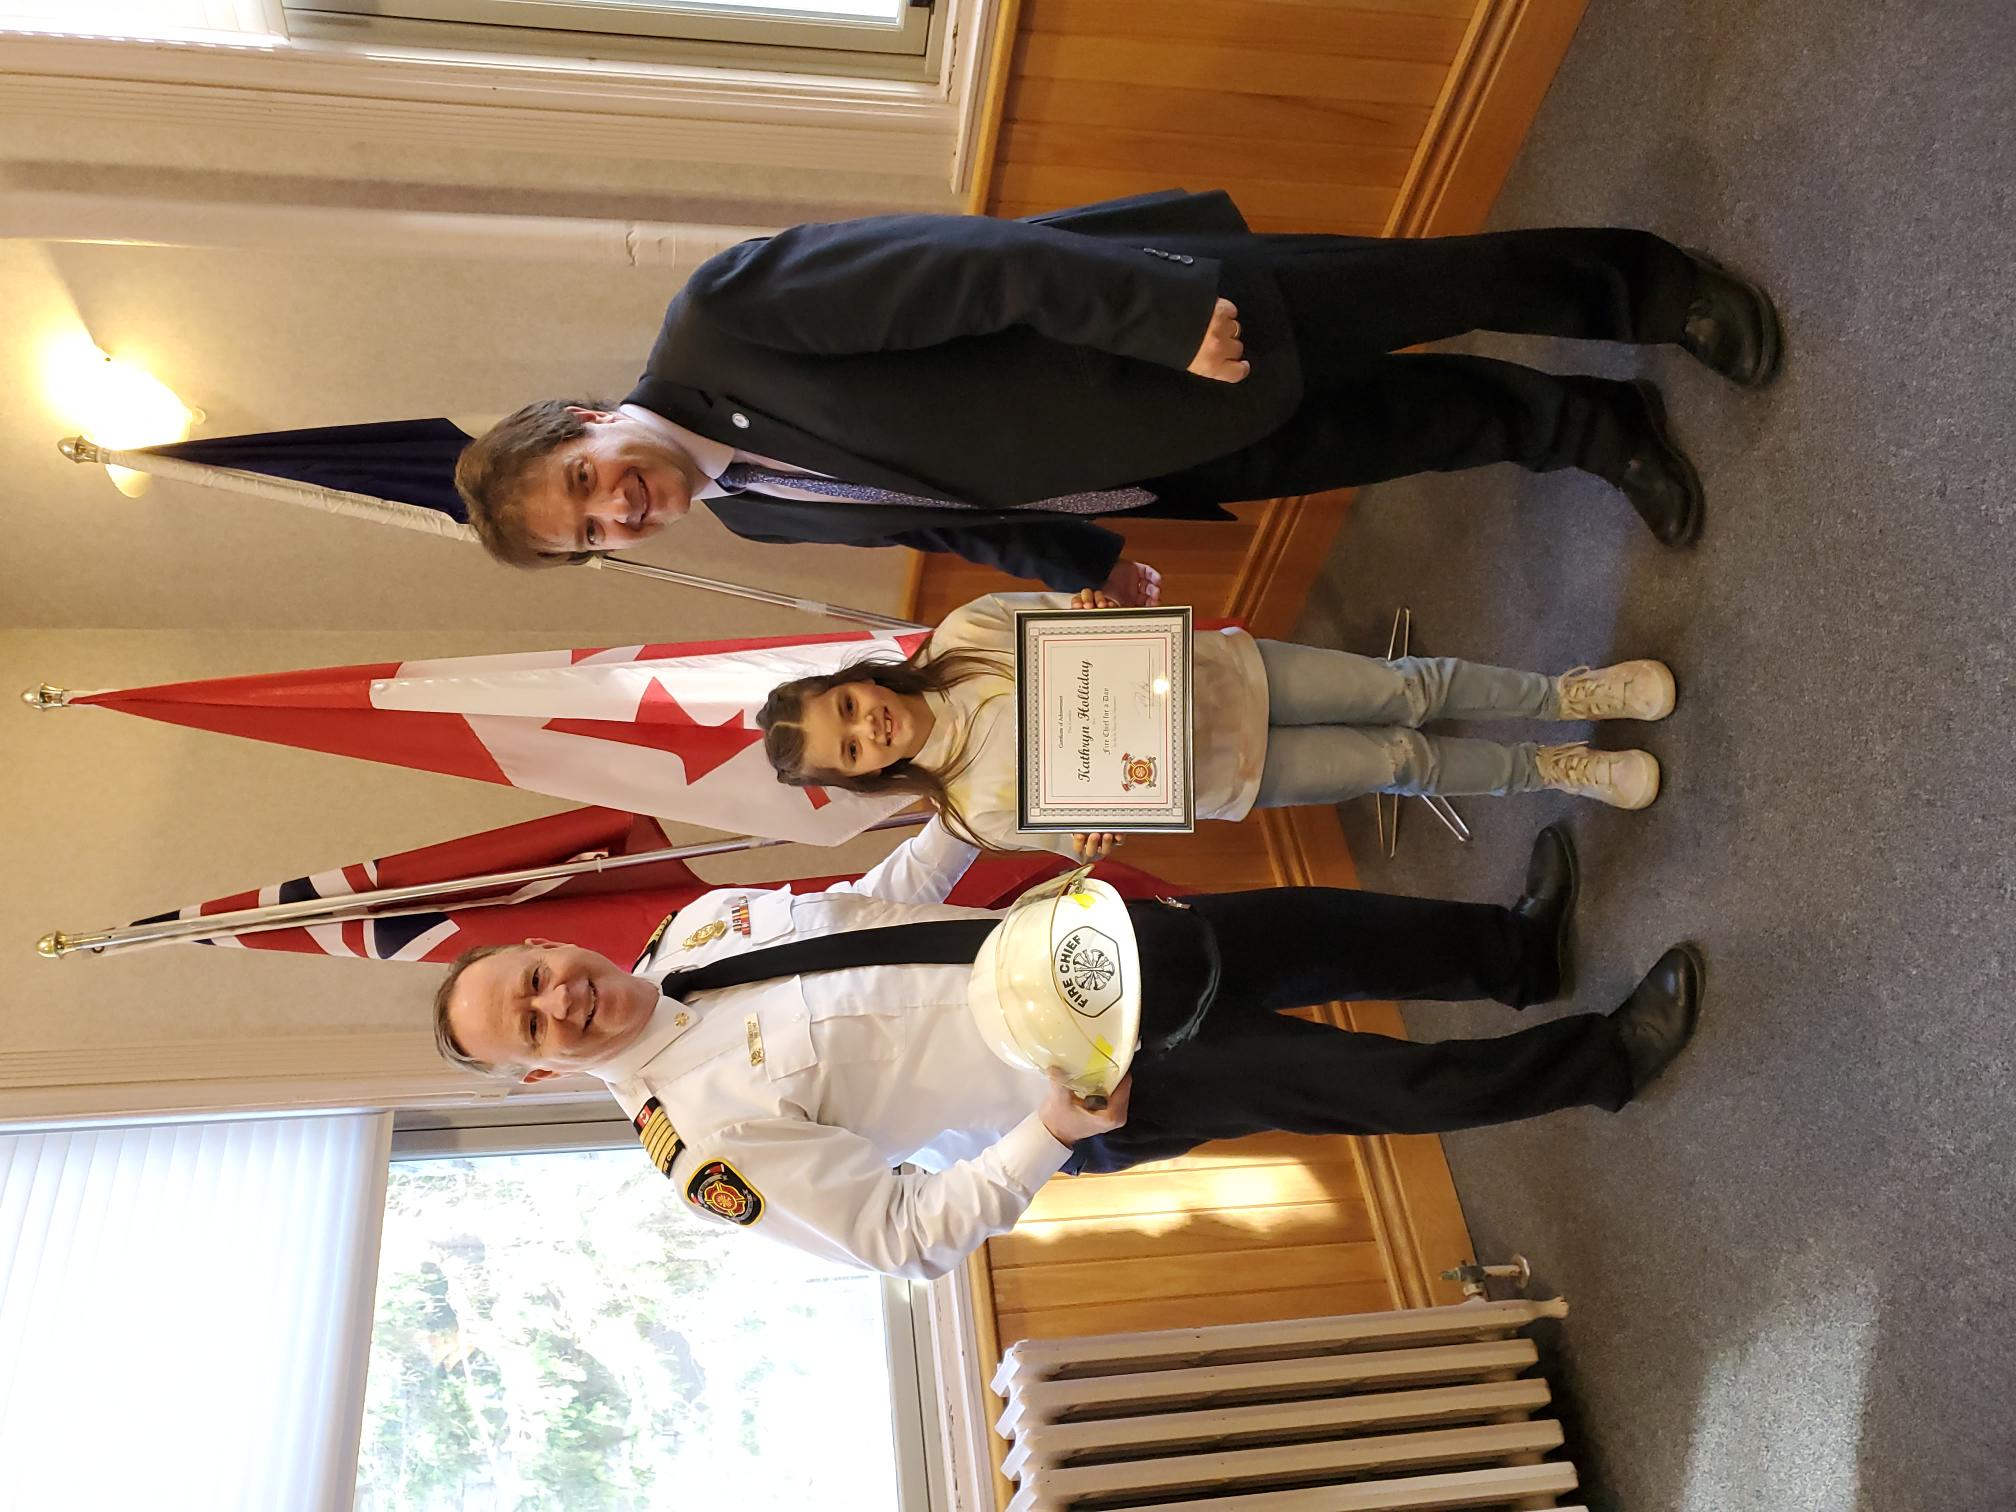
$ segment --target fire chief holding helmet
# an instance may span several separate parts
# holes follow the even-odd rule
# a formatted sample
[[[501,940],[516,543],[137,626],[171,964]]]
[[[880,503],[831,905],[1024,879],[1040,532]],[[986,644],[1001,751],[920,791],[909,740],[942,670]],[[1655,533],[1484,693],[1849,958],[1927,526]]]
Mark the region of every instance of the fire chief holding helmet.
[[[696,1211],[865,1268],[921,1278],[944,1273],[991,1235],[1008,1230],[1052,1174],[1113,1171],[1213,1140],[1269,1130],[1311,1133],[1435,1132],[1519,1119],[1582,1105],[1617,1111],[1671,1062],[1691,1035],[1699,1007],[1699,966],[1690,948],[1671,949],[1614,1012],[1559,1017],[1499,1038],[1421,1043],[1338,1030],[1276,1011],[1339,999],[1493,999],[1516,1008],[1559,996],[1576,871],[1565,833],[1549,828],[1537,839],[1523,897],[1510,908],[1316,887],[1124,901],[1073,877],[1035,890],[1007,913],[943,903],[977,853],[934,821],[859,880],[801,896],[782,888],[722,888],[671,918],[633,972],[575,945],[545,940],[472,951],[452,965],[435,998],[436,1037],[445,1056],[474,1070],[529,1079],[585,1070],[609,1085],[657,1165]]]

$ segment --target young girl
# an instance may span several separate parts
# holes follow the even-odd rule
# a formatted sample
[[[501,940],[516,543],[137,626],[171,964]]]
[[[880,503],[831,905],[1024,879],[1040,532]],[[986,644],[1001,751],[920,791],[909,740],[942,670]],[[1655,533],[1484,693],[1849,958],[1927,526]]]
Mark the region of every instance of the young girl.
[[[1551,677],[1444,658],[1376,659],[1333,650],[1261,640],[1231,627],[1194,636],[1193,681],[1196,813],[1236,821],[1252,808],[1335,802],[1373,791],[1454,796],[1554,790],[1635,810],[1657,797],[1660,775],[1657,760],[1644,750],[1600,751],[1583,744],[1510,744],[1423,734],[1417,727],[1436,718],[1520,717],[1546,720],[1663,719],[1675,705],[1674,679],[1663,663],[1643,659]],[[774,688],[757,720],[780,782],[866,792],[901,792],[929,800],[955,833],[990,849],[1050,849],[1092,860],[1118,843],[1112,834],[1023,833],[1017,828],[1015,727],[1012,666],[1016,610],[1118,607],[1104,594],[1085,589],[1077,594],[1006,594],[981,598],[951,613],[908,661],[866,661],[830,674],[797,679]]]

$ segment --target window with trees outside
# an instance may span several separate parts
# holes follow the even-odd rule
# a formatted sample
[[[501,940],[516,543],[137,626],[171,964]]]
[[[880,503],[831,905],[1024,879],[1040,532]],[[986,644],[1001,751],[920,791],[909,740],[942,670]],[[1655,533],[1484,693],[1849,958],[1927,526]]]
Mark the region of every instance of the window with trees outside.
[[[693,1214],[632,1144],[628,1148],[393,1161],[388,1185],[355,1502],[358,1512],[525,1512],[535,1509],[731,1507],[737,1512],[872,1512],[929,1506],[916,1351],[905,1284],[833,1265]]]
[[[473,1108],[371,1112],[0,1129],[0,1507],[204,1512],[353,1506],[366,1512],[622,1512],[721,1508],[731,1512],[933,1512],[946,1506],[928,1306],[917,1285],[819,1263],[788,1247],[693,1214],[603,1105]]]

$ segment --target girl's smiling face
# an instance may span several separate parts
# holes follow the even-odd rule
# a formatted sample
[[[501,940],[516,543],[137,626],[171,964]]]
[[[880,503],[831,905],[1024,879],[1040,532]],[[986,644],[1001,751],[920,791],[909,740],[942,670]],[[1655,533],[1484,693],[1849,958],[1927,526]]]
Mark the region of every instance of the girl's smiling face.
[[[899,694],[868,680],[844,683],[806,701],[799,722],[805,731],[804,768],[852,777],[868,776],[915,756],[930,736],[935,720],[923,694]]]

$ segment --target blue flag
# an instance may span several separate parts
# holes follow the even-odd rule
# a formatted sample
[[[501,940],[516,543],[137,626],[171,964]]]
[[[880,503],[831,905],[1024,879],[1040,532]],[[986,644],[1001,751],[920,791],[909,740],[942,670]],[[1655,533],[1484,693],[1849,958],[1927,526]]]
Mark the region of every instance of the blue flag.
[[[444,417],[324,427],[202,439],[145,449],[155,454],[216,467],[231,468],[426,508],[467,524],[466,512],[453,484],[454,461],[472,438]]]

